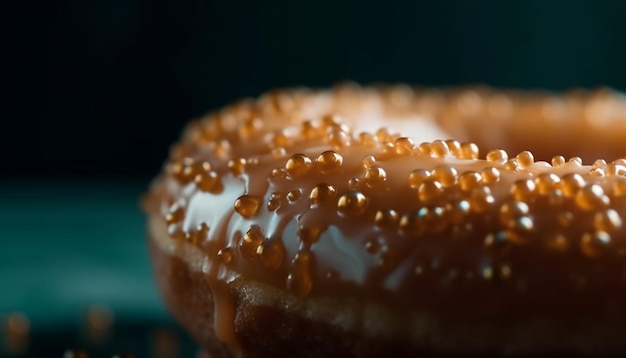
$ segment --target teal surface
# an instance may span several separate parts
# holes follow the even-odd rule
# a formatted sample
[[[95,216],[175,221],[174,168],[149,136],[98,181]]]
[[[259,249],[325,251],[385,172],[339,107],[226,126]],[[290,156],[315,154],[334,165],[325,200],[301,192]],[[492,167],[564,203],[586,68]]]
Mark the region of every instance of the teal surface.
[[[5,181],[0,181],[0,316],[9,312],[18,311],[28,315],[33,329],[77,323],[87,307],[96,304],[102,304],[110,307],[117,317],[122,317],[126,320],[159,319],[168,317],[155,287],[148,255],[144,230],[144,217],[138,206],[138,198],[147,183],[54,181],[40,182]]]

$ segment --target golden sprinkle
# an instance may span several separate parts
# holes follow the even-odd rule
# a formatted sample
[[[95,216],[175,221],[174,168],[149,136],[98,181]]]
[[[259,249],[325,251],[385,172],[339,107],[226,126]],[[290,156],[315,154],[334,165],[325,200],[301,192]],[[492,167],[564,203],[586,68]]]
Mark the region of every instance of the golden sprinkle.
[[[396,154],[401,155],[408,155],[412,153],[415,149],[415,145],[412,140],[406,137],[399,137],[401,138],[397,138],[394,142],[394,146]]]
[[[393,140],[393,138],[391,134],[388,129],[389,128],[379,128],[376,132],[376,136],[379,141],[382,142],[389,142]]]
[[[467,142],[461,144],[460,154],[457,158],[462,159],[473,160],[478,159],[479,155],[479,148],[475,143]]]
[[[265,237],[261,229],[258,225],[252,225],[248,230],[239,243],[239,249],[244,257],[250,260],[255,260],[257,257],[257,250],[260,245],[265,241]]]
[[[212,169],[211,164],[207,161],[202,161],[199,166],[199,170],[206,172],[208,172]]]
[[[332,185],[325,183],[319,183],[312,189],[309,196],[310,202],[312,206],[318,206],[322,204],[330,202],[336,195],[336,189]]]
[[[425,169],[416,169],[409,174],[408,182],[410,187],[416,189],[426,180],[431,176],[431,172]]]
[[[555,233],[551,235],[547,239],[546,243],[548,248],[555,251],[560,252],[564,252],[568,250],[570,246],[570,245],[567,239],[564,234],[560,233]]]
[[[577,173],[571,173],[563,176],[560,182],[560,187],[565,197],[572,197],[585,185],[585,181],[581,175]]]
[[[380,210],[376,212],[375,219],[375,223],[377,226],[387,228],[395,226],[398,223],[399,217],[398,213],[393,210],[390,209],[386,210]]]
[[[375,136],[368,132],[360,132],[358,136],[358,143],[365,146],[371,147],[375,147],[379,142],[377,138]]]
[[[436,140],[431,143],[430,149],[430,153],[432,157],[437,158],[442,158],[448,155],[449,155],[449,150],[448,146],[446,142],[442,140]]]
[[[285,148],[281,147],[276,147],[278,148],[273,148],[271,152],[272,156],[275,158],[281,159],[286,157],[287,156],[287,152]]]
[[[310,158],[303,154],[293,154],[287,161],[285,165],[285,169],[287,173],[288,177],[295,178],[301,177],[308,173],[312,165],[312,162]]]
[[[626,158],[619,158],[617,159],[613,161],[612,160],[612,164],[620,165],[622,166],[626,166]]]
[[[383,142],[381,147],[381,151],[385,157],[386,156],[391,155],[395,153],[395,151],[394,144],[391,142]]]
[[[279,193],[272,193],[271,197],[270,195],[270,200],[267,201],[267,210],[272,211],[276,211],[280,207],[282,195]]]
[[[597,177],[602,177],[606,176],[606,174],[604,168],[593,168],[589,170],[589,174],[592,176]]]
[[[256,253],[260,261],[263,266],[272,269],[278,269],[282,266],[283,262],[284,253],[284,249],[279,241],[271,240],[273,241],[267,241],[257,247]]]
[[[517,221],[520,217],[528,215],[530,211],[528,206],[525,202],[519,201],[510,201],[512,202],[507,202],[501,205],[499,211],[499,217],[501,224],[507,227],[511,227],[515,225],[515,221]]]
[[[286,284],[287,290],[297,296],[303,297],[309,294],[313,286],[313,280],[309,269],[310,261],[309,253],[301,252],[296,255],[293,261],[293,265],[287,277]]]
[[[240,137],[245,139],[259,132],[263,125],[263,121],[261,119],[254,117],[243,122],[239,128],[238,131]]]
[[[378,252],[380,248],[380,245],[377,240],[368,240],[365,244],[366,251],[371,254],[374,254]]]
[[[482,277],[486,280],[491,280],[493,277],[494,276],[493,269],[491,266],[487,266],[483,268],[481,272]]]
[[[168,235],[172,238],[178,240],[185,240],[188,238],[188,234],[179,226],[181,225],[169,225],[168,228]]]
[[[332,128],[333,126],[341,124],[343,122],[342,119],[339,115],[331,114],[327,114],[329,115],[325,115],[322,119],[322,127],[325,129]]]
[[[574,219],[574,216],[572,212],[568,211],[562,211],[557,214],[557,221],[561,227],[567,227],[571,225]]]
[[[463,156],[461,144],[459,141],[450,139],[445,141],[445,142],[448,147],[450,154],[458,158]]]
[[[197,226],[196,230],[191,230],[188,235],[187,238],[191,243],[195,244],[199,244],[204,240],[206,239],[209,231],[209,226],[205,223],[204,222]]]
[[[459,176],[459,185],[462,191],[470,191],[479,184],[482,178],[481,174],[475,171],[467,171]]]
[[[452,222],[456,224],[461,224],[467,221],[467,217],[471,212],[471,205],[469,201],[465,200],[461,200],[459,201],[448,205],[446,209],[450,216]]]
[[[587,256],[592,258],[599,257],[607,248],[611,242],[611,237],[607,232],[601,231],[593,231],[595,232],[587,233],[583,234],[580,244],[582,252]]]
[[[534,163],[534,158],[533,154],[529,151],[524,151],[519,153],[516,157],[516,158],[518,162],[521,167],[526,169],[531,167]]]
[[[340,148],[349,146],[351,142],[351,138],[349,134],[344,131],[334,130],[327,133],[326,137],[326,141],[335,148]]]
[[[446,188],[450,187],[457,183],[458,179],[458,171],[453,167],[449,165],[440,165],[436,167],[431,171],[431,177],[440,182],[441,185]]]
[[[607,164],[606,160],[602,159],[596,159],[592,165],[592,169],[602,168],[606,166],[607,166]]]
[[[474,232],[474,226],[471,221],[465,220],[465,221],[458,223],[453,224],[451,228],[451,238],[457,240],[466,239],[472,236]],[[453,212],[452,215],[456,215]],[[455,220],[457,219],[452,219]]]
[[[198,189],[202,191],[216,194],[221,192],[223,188],[222,186],[221,179],[218,173],[214,171],[210,171],[208,172],[204,172],[199,174],[195,176],[194,181]]]
[[[302,122],[301,127],[301,136],[306,139],[310,139],[314,138],[319,135],[320,128],[316,126],[315,122],[308,120],[306,120]]]
[[[620,164],[614,163],[612,163],[607,165],[605,171],[607,176],[626,176],[626,166]]]
[[[369,156],[365,156],[362,160],[362,165],[364,169],[370,168],[376,164],[376,158],[372,155],[367,155]]]
[[[509,222],[509,228],[515,231],[515,232],[523,235],[527,235],[531,233],[535,230],[535,226],[533,218],[527,215],[525,216],[520,216],[515,220]]]
[[[548,202],[549,204],[554,206],[558,206],[562,204],[564,200],[564,196],[561,190],[562,189],[555,189],[548,194]]]
[[[407,235],[418,235],[425,229],[420,223],[419,216],[417,212],[411,212],[403,215],[400,220],[399,225],[403,233]]]
[[[604,193],[602,187],[596,184],[590,184],[585,186],[577,192],[575,196],[575,200],[579,208],[586,210],[594,210],[608,205],[609,201],[608,197]]]
[[[326,127],[327,132],[331,131],[335,131],[342,132],[349,134],[351,132],[350,128],[346,123],[340,122],[336,122],[327,126]]]
[[[281,204],[280,199],[276,198],[270,198],[267,203],[267,209],[270,211],[275,211],[279,208]]]
[[[223,131],[218,120],[215,120],[215,117],[211,116],[201,122],[201,132],[203,140],[210,141],[214,140],[218,137],[223,134]]]
[[[423,266],[421,265],[417,265],[414,270],[414,273],[417,275],[421,275],[423,274],[425,270]]]
[[[245,218],[249,218],[255,216],[258,212],[261,204],[261,200],[259,197],[250,195],[241,195],[235,202],[234,207],[236,212]]]
[[[506,151],[499,149],[494,149],[487,153],[486,158],[486,160],[490,162],[502,164],[506,162],[508,159],[508,155]]]
[[[481,213],[487,211],[495,202],[495,197],[491,193],[491,189],[487,186],[477,186],[471,193],[469,202],[471,207],[474,212]]]
[[[169,226],[169,224],[177,223],[182,221],[185,215],[185,208],[179,204],[175,204],[170,207],[168,212],[165,217],[166,222]]]
[[[613,182],[611,190],[612,195],[616,197],[621,197],[626,196],[626,180],[619,179],[614,182]]]
[[[616,210],[612,209],[608,209],[596,213],[594,216],[594,228],[599,231],[602,231],[610,233],[622,227],[622,220],[619,214]]]
[[[481,275],[485,280],[489,281],[498,282],[505,281],[509,279],[512,273],[510,266],[505,264],[503,264],[496,267],[490,266],[485,266],[481,271]]]
[[[367,169],[364,176],[364,180],[367,186],[371,188],[375,187],[384,183],[387,179],[387,175],[384,169],[376,166],[372,166]]]
[[[286,170],[283,168],[276,168],[271,171],[271,177],[274,178],[285,178],[287,175]]]
[[[510,159],[505,162],[503,168],[504,166],[504,169],[509,171],[516,172],[520,170],[521,168],[518,161],[514,158],[515,159]]]
[[[288,135],[286,131],[282,130],[277,130],[270,136],[269,141],[271,148],[284,147],[288,145],[290,140]]]
[[[486,167],[488,168],[483,169],[481,173],[482,181],[486,184],[492,184],[497,183],[500,179],[500,170],[494,167]]]
[[[569,159],[567,163],[578,167],[582,166],[582,158],[576,156]]]
[[[20,312],[12,312],[5,315],[3,313],[2,324],[0,332],[2,332],[3,356],[8,357],[22,357],[28,350],[30,341],[31,325],[30,321],[27,316]],[[87,328],[92,338],[100,338],[99,335],[108,333],[111,327],[113,318],[111,312],[105,307],[99,306],[95,306],[89,309],[86,319]],[[87,358],[87,354],[81,351],[77,351],[72,356]],[[67,350],[63,356],[68,357],[68,352],[73,353]]]
[[[514,182],[510,189],[510,193],[515,200],[522,201],[528,201],[533,199],[536,189],[535,182],[531,179],[522,179]]]
[[[223,112],[219,114],[218,119],[220,127],[226,132],[231,131],[237,129],[238,123],[238,119],[234,116],[232,112],[228,113],[229,112]]]
[[[338,153],[334,151],[326,151],[317,156],[316,162],[318,169],[323,173],[329,173],[334,171],[340,168],[343,162],[343,157]]]
[[[535,179],[535,183],[538,193],[542,195],[548,195],[555,191],[554,190],[558,188],[558,185],[561,179],[555,173],[545,172],[538,175]]]
[[[300,199],[302,195],[302,193],[301,189],[296,189],[289,191],[286,196],[288,201],[291,203],[292,203]]]
[[[504,264],[499,267],[500,278],[505,280],[509,279],[512,273],[512,271],[509,265]]]
[[[495,233],[488,233],[485,237],[483,242],[485,247],[498,253],[498,254],[502,254],[509,251],[511,249],[512,245],[511,235],[506,231],[499,231]]]
[[[418,188],[418,198],[422,201],[427,203],[432,201],[438,198],[443,192],[443,186],[439,181],[435,180],[429,179],[420,184]]]
[[[552,156],[551,162],[552,166],[556,168],[563,166],[565,163],[566,162],[565,157],[561,156],[554,156],[553,158]]]
[[[198,166],[199,163],[195,163],[193,159],[187,157],[182,159],[182,161],[173,163],[169,165],[167,171],[180,183],[184,185],[192,181],[197,173],[203,168]],[[209,167],[210,170],[209,162],[206,162]]]
[[[360,185],[360,180],[357,178],[352,178],[348,180],[348,188],[351,190],[355,190],[359,189]]]
[[[231,149],[231,144],[228,140],[224,139],[218,142],[215,148],[215,153],[219,156],[223,158],[228,158],[230,155],[232,148]]]
[[[438,233],[444,230],[448,226],[445,220],[447,212],[446,212],[445,208],[437,206],[432,207],[430,206],[424,206],[419,209],[417,213],[419,224],[428,231],[432,233]]]
[[[226,247],[219,250],[217,254],[219,258],[222,262],[226,264],[230,263],[233,259],[233,254],[231,249]]]
[[[228,164],[228,168],[231,174],[235,176],[238,176],[242,174],[245,168],[246,162],[245,158],[240,158],[236,159],[233,159],[229,160]]]
[[[431,143],[425,142],[421,143],[420,144],[417,148],[417,153],[425,155],[430,155],[431,151]]]
[[[325,229],[317,226],[299,226],[297,231],[297,235],[300,241],[307,245],[310,245],[318,241],[321,234]]]
[[[346,216],[357,216],[361,215],[366,211],[368,204],[368,200],[365,195],[358,191],[352,190],[346,193],[339,198],[337,205],[339,214]]]

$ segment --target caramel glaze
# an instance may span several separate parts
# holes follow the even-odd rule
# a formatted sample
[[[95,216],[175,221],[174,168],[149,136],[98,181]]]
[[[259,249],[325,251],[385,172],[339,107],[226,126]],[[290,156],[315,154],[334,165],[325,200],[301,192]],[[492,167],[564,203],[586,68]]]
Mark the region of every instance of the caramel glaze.
[[[571,92],[563,95],[498,91],[482,88],[454,90],[428,90],[403,87],[362,88],[347,84],[323,93],[304,89],[273,92],[255,100],[244,100],[190,124],[180,143],[173,147],[163,173],[154,181],[143,207],[170,238],[156,243],[163,250],[186,261],[193,272],[203,273],[215,297],[214,332],[237,355],[242,352],[233,326],[235,307],[230,291],[239,278],[266,285],[296,298],[351,297],[381,304],[435,313],[440,319],[488,321],[503,327],[512,322],[547,319],[570,324],[577,342],[564,343],[566,352],[580,348],[589,352],[626,351],[626,344],[601,337],[588,342],[579,336],[595,327],[580,328],[580,322],[597,322],[624,332],[626,313],[626,235],[622,220],[626,212],[626,150],[626,104],[621,95],[604,90]],[[502,347],[489,347],[489,351],[506,351],[507,337],[502,337]],[[431,136],[444,133],[457,140]],[[388,128],[403,128],[402,136]],[[528,341],[525,350],[535,349]]]

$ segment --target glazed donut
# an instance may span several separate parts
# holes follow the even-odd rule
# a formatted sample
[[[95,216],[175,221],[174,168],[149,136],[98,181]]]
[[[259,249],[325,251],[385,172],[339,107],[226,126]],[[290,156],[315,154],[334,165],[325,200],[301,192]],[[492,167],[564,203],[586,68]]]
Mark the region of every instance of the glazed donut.
[[[155,179],[142,204],[148,215],[149,242],[159,286],[173,315],[213,357],[545,356],[626,355],[626,236],[623,223],[626,207],[626,131],[626,100],[610,90],[579,90],[560,94],[495,90],[487,88],[427,89],[396,86],[362,88],[348,83],[326,91],[296,89],[271,92],[255,100],[243,100],[191,123],[172,150],[161,175]]]

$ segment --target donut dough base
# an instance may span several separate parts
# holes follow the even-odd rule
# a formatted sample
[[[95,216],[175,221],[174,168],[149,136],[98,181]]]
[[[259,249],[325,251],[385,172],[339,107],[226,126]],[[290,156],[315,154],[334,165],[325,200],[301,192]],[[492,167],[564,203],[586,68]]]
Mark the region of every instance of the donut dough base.
[[[229,285],[231,297],[235,307],[234,318],[236,337],[243,349],[242,357],[370,357],[393,356],[449,357],[464,356],[494,357],[501,356],[524,357],[611,357],[626,349],[626,332],[618,316],[610,320],[600,317],[573,317],[568,320],[555,320],[549,317],[532,317],[516,322],[505,319],[485,321],[471,315],[448,321],[416,308],[399,308],[368,302],[365,297],[330,297],[298,298],[265,284],[239,277]],[[177,320],[191,332],[204,349],[216,358],[236,356],[216,337],[213,292],[203,272],[193,269],[201,253],[187,243],[177,242],[166,235],[165,222],[159,218],[151,218],[149,226],[149,245],[154,261],[158,284],[169,308]]]

